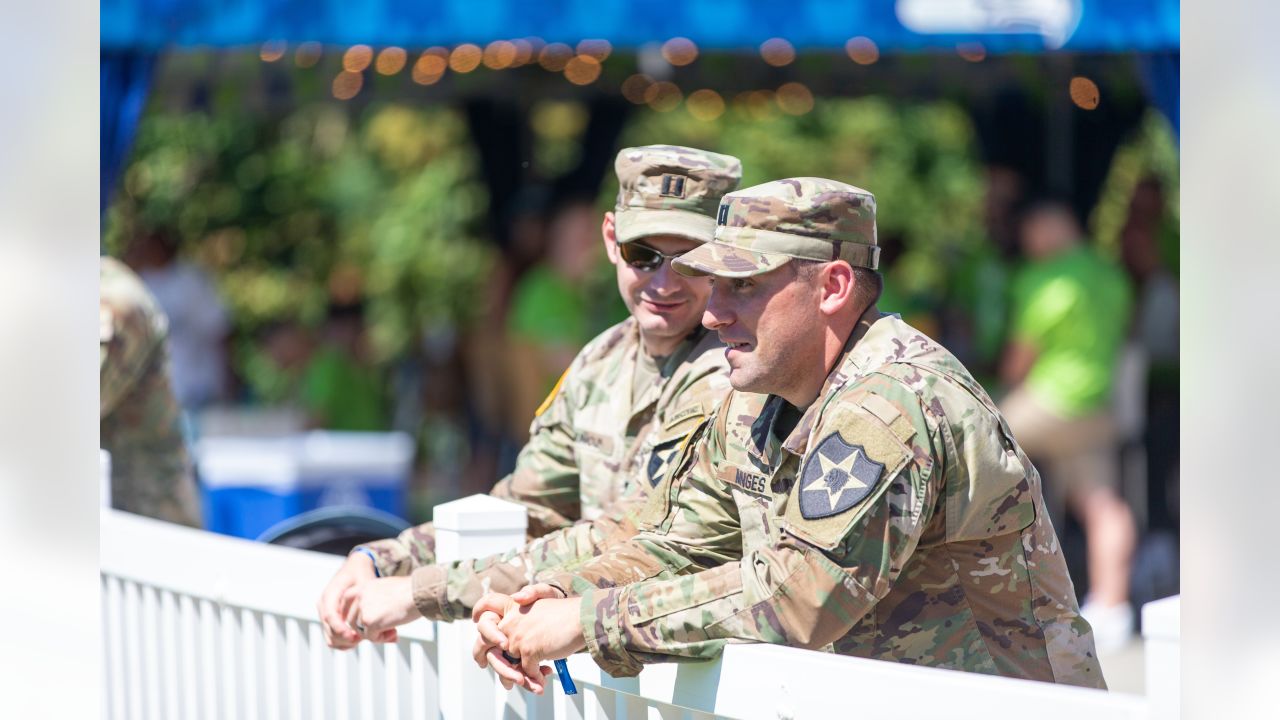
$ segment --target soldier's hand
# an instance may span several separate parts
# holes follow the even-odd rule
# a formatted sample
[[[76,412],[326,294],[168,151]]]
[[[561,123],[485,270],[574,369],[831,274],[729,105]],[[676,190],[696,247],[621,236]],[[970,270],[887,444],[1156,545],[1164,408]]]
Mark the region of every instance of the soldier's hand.
[[[506,639],[505,649],[508,654],[520,660],[521,667],[526,676],[540,675],[550,670],[538,667],[542,661],[562,659],[587,647],[579,618],[580,600],[575,598],[567,599],[539,599],[528,605],[519,606],[518,611],[506,613],[498,625],[498,630]]]
[[[346,623],[341,601],[344,592],[354,585],[377,577],[371,558],[362,553],[354,553],[349,557],[324,589],[317,605],[317,611],[327,643],[331,648],[346,650],[354,647],[361,638],[360,634]]]
[[[361,638],[380,643],[392,643],[398,641],[398,634],[394,627],[375,630],[366,626],[363,618],[362,597],[359,590],[364,584],[377,581],[376,579],[347,589],[340,598],[339,608],[345,624],[355,630]]]
[[[473,616],[477,629],[477,639],[473,647],[473,658],[480,667],[491,667],[498,676],[504,688],[509,689],[517,685],[540,695],[546,687],[542,679],[545,672],[538,669],[534,674],[526,673],[519,663],[508,659],[510,655],[504,655],[506,648],[506,636],[497,628],[502,613],[516,612],[520,606],[508,596],[497,593],[489,593],[482,597],[473,609]]]
[[[567,596],[557,588],[551,585],[543,583],[526,586],[511,595],[511,599],[520,605],[528,605],[545,598],[556,599],[560,599]]]
[[[387,636],[386,631],[420,618],[421,614],[413,602],[411,577],[395,576],[386,578],[366,580],[344,590],[342,604],[346,609],[347,624],[355,628],[364,636],[381,642]]]

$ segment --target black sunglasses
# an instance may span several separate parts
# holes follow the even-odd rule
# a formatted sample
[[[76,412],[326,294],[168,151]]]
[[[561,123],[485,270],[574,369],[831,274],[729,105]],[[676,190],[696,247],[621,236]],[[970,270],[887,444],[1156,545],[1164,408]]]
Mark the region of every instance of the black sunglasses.
[[[648,272],[656,271],[666,259],[674,260],[688,251],[666,254],[646,245],[634,241],[632,242],[618,245],[619,251],[622,258],[628,265],[636,269]]]

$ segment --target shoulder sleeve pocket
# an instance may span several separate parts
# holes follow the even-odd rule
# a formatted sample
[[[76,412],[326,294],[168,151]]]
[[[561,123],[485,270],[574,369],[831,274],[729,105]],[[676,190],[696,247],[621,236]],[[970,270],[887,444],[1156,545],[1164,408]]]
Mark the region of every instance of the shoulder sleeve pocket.
[[[879,502],[904,502],[896,496],[886,499],[885,495],[893,481],[904,471],[913,455],[909,448],[889,426],[862,407],[840,407],[822,423],[802,463],[785,512],[788,532],[826,551],[836,548],[869,509]],[[909,492],[905,500],[910,502],[915,493]]]

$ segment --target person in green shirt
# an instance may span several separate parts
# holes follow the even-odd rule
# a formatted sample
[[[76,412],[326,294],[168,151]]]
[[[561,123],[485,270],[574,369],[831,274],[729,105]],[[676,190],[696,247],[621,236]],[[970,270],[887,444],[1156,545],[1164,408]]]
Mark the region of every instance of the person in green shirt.
[[[302,402],[312,426],[339,431],[381,431],[387,429],[389,416],[383,382],[377,370],[369,360],[362,302],[349,303],[335,303],[330,306],[322,345],[308,363],[303,373],[301,385]]]
[[[1027,261],[1012,280],[1010,336],[1001,361],[1000,377],[1008,392],[1001,405],[1002,414],[1030,457],[1047,467],[1046,498],[1060,511],[1064,504],[1081,522],[1087,543],[1089,592],[1081,611],[1093,626],[1099,648],[1115,647],[1127,642],[1133,631],[1132,609],[1128,602],[1130,569],[1137,535],[1130,509],[1119,494],[1118,435],[1110,407],[1118,356],[1131,319],[1132,293],[1125,275],[1083,243],[1081,229],[1071,209],[1051,200],[1030,205],[1020,224],[1020,244]]]

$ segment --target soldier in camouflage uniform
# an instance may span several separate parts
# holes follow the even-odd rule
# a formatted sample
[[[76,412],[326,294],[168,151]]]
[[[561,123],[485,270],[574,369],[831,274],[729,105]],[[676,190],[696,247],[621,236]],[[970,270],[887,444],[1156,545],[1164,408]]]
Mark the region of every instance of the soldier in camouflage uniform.
[[[705,321],[725,340],[734,392],[701,428],[640,516],[641,533],[570,572],[554,572],[513,600],[489,597],[475,608],[482,635],[475,652],[482,665],[488,648],[497,647],[521,659],[522,673],[536,673],[536,663],[586,648],[605,671],[616,676],[636,675],[643,663],[715,657],[727,642],[760,641],[815,649],[831,647],[840,654],[1100,688],[1105,687],[1088,624],[1082,619],[1056,535],[1045,512],[1039,476],[986,393],[949,352],[896,317],[879,313],[874,196],[861,189],[829,180],[798,177],[731,193],[721,205],[716,240],[677,260],[680,271],[715,276]],[[517,669],[489,659],[505,680]],[[541,598],[519,613],[516,603]]]
[[[100,446],[111,454],[111,505],[117,509],[200,528],[200,510],[192,471],[180,426],[180,411],[170,384],[166,319],[158,304],[136,275],[117,259],[102,257],[100,263]]]
[[[683,147],[651,146],[621,150],[615,162],[620,188],[615,210],[604,217],[605,246],[618,271],[619,288],[632,316],[593,340],[581,351],[537,413],[513,473],[496,484],[492,495],[526,505],[529,512],[529,538],[542,538],[526,548],[497,557],[436,566],[433,527],[428,523],[405,531],[399,537],[359,546],[321,598],[319,609],[331,646],[351,647],[360,637],[341,628],[355,614],[369,637],[382,640],[393,637],[385,631],[420,614],[433,619],[467,618],[473,603],[489,588],[511,593],[528,583],[536,569],[563,566],[592,557],[608,542],[635,534],[629,511],[639,508],[665,472],[681,441],[703,421],[728,388],[722,345],[699,324],[709,287],[673,272],[666,259],[710,241],[714,232],[714,213],[723,194],[737,187],[742,172],[737,158]],[[380,577],[411,575],[408,592],[393,584],[372,582],[366,587],[380,598],[362,596],[372,570]]]

